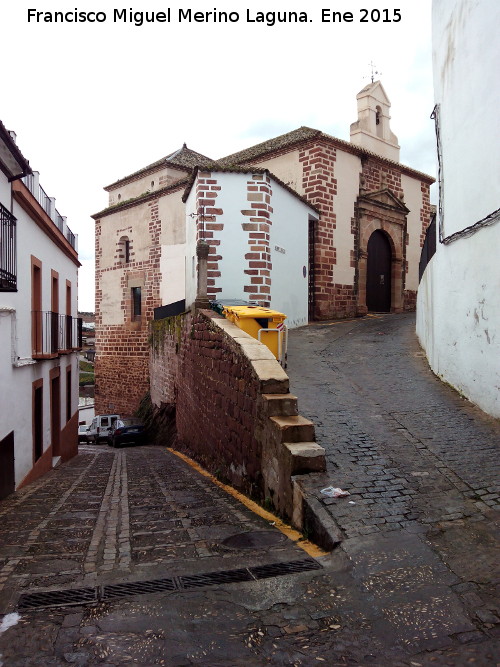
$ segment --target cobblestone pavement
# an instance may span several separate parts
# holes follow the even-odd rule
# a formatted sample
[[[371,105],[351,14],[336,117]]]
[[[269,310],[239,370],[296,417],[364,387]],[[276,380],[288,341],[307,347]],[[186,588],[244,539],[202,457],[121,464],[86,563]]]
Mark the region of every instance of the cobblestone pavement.
[[[328,474],[308,476],[308,492],[343,532],[344,540],[331,554],[315,559],[323,568],[292,573],[285,565],[308,557],[305,551],[167,450],[156,446],[113,450],[105,446],[82,446],[78,457],[0,503],[0,662],[5,667],[160,665],[220,667],[274,665],[368,665],[418,667],[432,665],[500,665],[500,622],[496,520],[499,426],[431,375],[412,334],[413,317],[404,315],[316,325],[291,332],[289,372],[301,413],[314,419],[319,440],[328,452]],[[43,591],[64,592],[81,589],[100,592],[91,603],[25,611],[15,616],[20,595]],[[255,530],[267,540],[254,548],[224,543],[225,538]],[[128,584],[160,581],[163,587],[116,597]],[[352,495],[336,500],[325,498],[319,490],[330,484],[348,489]],[[212,573],[232,573],[236,570],[254,573],[249,581],[212,579]],[[278,562],[284,574],[273,569]]]
[[[410,633],[409,642],[428,636],[427,649],[446,630],[451,644],[473,642],[480,653],[480,643],[497,636],[499,620],[498,513],[500,498],[500,423],[486,415],[431,373],[414,333],[414,314],[398,315],[374,315],[358,320],[319,324],[291,332],[288,369],[292,391],[299,396],[299,412],[315,422],[317,438],[327,453],[327,474],[308,476],[306,487],[335,521],[345,538],[342,546],[363,586],[383,603],[386,623],[405,623]],[[351,496],[339,499],[326,498],[320,490],[331,485],[348,490]],[[396,590],[408,593],[407,608],[391,605]]]

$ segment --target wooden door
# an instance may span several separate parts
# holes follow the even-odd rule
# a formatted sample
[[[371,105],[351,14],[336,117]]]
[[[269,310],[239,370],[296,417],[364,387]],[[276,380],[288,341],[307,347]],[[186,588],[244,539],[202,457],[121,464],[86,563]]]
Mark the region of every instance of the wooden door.
[[[14,449],[14,433],[13,431],[0,441],[0,501],[15,491]]]
[[[51,379],[51,400],[50,404],[51,412],[51,430],[52,452],[53,456],[61,455],[60,448],[61,407],[60,396],[60,377],[57,376]]]
[[[368,242],[367,274],[366,297],[366,304],[369,311],[382,312],[390,312],[391,306],[391,268],[392,256],[390,244],[384,232],[376,230],[371,236]]]
[[[316,224],[314,220],[309,220],[308,237],[308,320],[313,321],[315,317],[315,226]]]

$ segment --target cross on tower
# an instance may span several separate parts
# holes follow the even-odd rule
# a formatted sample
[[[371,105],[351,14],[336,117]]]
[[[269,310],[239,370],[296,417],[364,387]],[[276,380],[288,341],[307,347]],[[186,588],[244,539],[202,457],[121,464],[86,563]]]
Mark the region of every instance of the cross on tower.
[[[381,75],[382,73],[376,70],[376,66],[372,61],[368,64],[371,68],[371,81],[373,84],[375,75]]]

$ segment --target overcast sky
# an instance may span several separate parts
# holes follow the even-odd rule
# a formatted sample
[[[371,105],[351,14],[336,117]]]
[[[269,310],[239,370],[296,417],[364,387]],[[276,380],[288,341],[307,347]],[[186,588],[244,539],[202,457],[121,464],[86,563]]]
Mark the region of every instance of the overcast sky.
[[[123,6],[116,0],[89,2],[54,0],[17,0],[0,6],[2,81],[0,117],[8,129],[16,131],[19,148],[40,176],[40,182],[79,239],[80,268],[79,287],[79,309],[94,309],[94,226],[90,215],[107,206],[106,185],[174,151],[183,144],[215,159],[306,124],[349,141],[349,124],[357,119],[355,96],[370,79],[372,61],[391,101],[392,128],[401,144],[401,162],[425,172],[435,175],[434,130],[429,117],[433,107],[431,56],[430,0],[387,2],[350,1],[329,4],[324,0],[304,2],[210,2],[195,0],[190,4],[163,4],[155,0]],[[104,22],[46,22],[44,13],[28,22],[28,7],[38,12],[104,12]],[[171,7],[170,22],[136,24],[114,19],[114,10],[140,12],[165,12]],[[237,12],[240,20],[228,23],[179,20],[179,7],[197,12]],[[307,12],[307,23],[276,23],[273,27],[257,21],[258,12]],[[352,12],[352,22],[322,22],[322,10]]]

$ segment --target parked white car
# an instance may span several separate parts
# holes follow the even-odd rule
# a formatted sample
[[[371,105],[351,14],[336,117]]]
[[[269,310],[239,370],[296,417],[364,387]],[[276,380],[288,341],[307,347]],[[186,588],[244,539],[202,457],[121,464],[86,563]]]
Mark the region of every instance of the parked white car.
[[[110,414],[106,415],[99,415],[95,416],[87,430],[87,442],[97,444],[101,440],[107,440],[111,428],[120,416],[116,414]]]

